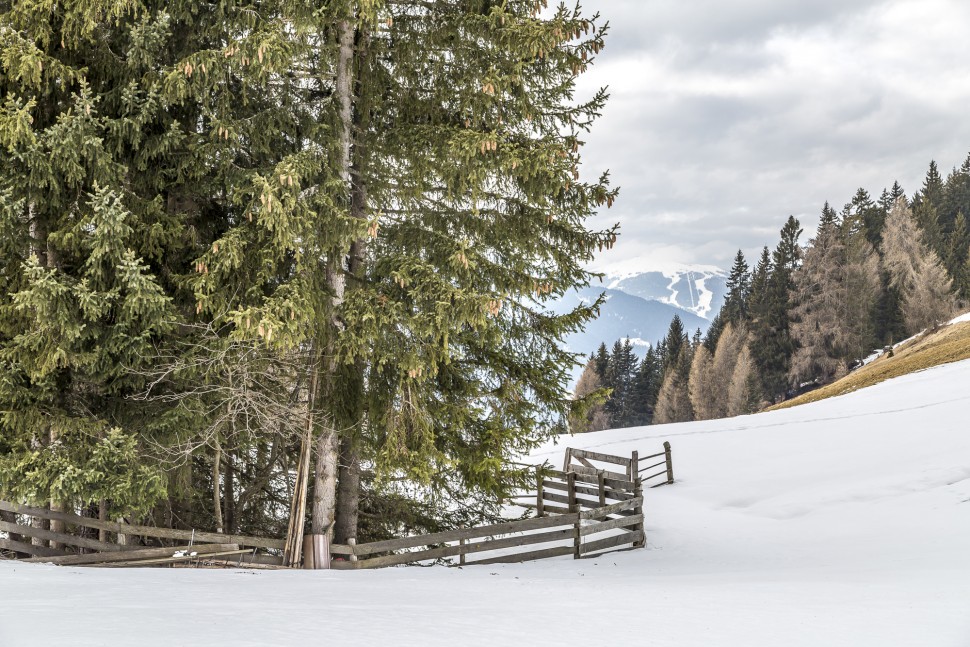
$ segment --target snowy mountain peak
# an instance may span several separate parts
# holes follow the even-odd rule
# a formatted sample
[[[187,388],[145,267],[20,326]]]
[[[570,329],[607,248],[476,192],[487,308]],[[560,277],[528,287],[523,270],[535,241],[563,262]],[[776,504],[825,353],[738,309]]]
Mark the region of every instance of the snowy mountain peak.
[[[681,309],[708,320],[720,309],[726,290],[726,272],[714,266],[697,265],[691,266],[684,265],[676,266],[672,265],[658,269],[634,271],[611,271],[606,274],[605,284],[610,289],[618,290],[651,301],[658,301]]]

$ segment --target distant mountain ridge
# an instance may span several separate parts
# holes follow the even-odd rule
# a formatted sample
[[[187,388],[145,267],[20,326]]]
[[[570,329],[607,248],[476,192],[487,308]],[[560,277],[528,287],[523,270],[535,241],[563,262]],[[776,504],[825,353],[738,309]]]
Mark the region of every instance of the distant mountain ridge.
[[[727,273],[713,266],[685,266],[678,268],[608,275],[607,286],[644,299],[669,304],[692,313],[702,318],[709,320],[718,312],[723,302],[726,291]]]
[[[642,357],[647,348],[665,336],[674,315],[679,315],[690,334],[699,329],[705,333],[712,317],[720,310],[726,291],[726,272],[713,266],[682,266],[653,270],[606,273],[602,286],[596,284],[567,294],[554,307],[555,311],[564,312],[582,303],[591,303],[603,292],[607,298],[597,319],[589,322],[583,332],[569,336],[566,341],[567,347],[574,352],[590,354],[604,342],[609,348],[618,339],[630,339]]]

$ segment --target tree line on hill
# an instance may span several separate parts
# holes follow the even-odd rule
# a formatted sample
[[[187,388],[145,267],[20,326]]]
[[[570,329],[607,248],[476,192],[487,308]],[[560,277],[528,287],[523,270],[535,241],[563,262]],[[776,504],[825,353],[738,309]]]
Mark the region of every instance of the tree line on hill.
[[[577,101],[574,84],[605,44],[606,24],[574,7],[546,8],[545,0],[392,2],[265,0],[43,3],[0,0],[0,439],[0,498],[179,527],[283,535],[305,437],[309,439],[310,530],[362,541],[470,522],[465,516],[486,515],[528,475],[513,460],[562,429],[573,407],[567,385],[575,357],[561,341],[596,313],[596,302],[556,315],[546,304],[589,281],[586,263],[616,240],[615,227],[592,231],[586,219],[617,196],[606,177],[579,179],[583,137],[607,100],[605,90]]]
[[[798,243],[803,229],[794,217],[787,218],[774,251],[765,246],[753,270],[739,249],[730,272],[725,300],[705,336],[689,334],[675,315],[667,334],[639,360],[629,340],[616,342],[611,350],[604,344],[591,356],[576,387],[575,396],[596,400],[594,405],[572,417],[572,430],[579,431],[718,418],[755,412],[802,389],[836,380],[874,351],[945,322],[970,299],[970,234],[965,215],[970,213],[970,157],[944,179],[932,161],[922,187],[908,199],[897,182],[874,200],[863,188],[838,212],[825,202],[815,237],[803,247]]]

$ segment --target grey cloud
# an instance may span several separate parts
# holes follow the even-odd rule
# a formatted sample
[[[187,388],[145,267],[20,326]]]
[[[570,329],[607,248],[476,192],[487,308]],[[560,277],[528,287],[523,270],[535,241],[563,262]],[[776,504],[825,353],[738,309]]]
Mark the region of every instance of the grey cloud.
[[[791,213],[802,219],[809,234],[825,199],[839,207],[862,185],[875,194],[897,178],[910,193],[919,186],[930,158],[939,160],[942,169],[961,162],[970,146],[970,122],[962,116],[970,94],[960,67],[970,51],[965,38],[948,37],[948,22],[966,19],[968,12],[958,1],[941,0],[924,12],[916,1],[876,2],[635,2],[603,0],[586,4],[587,10],[599,9],[614,27],[606,49],[582,87],[610,84],[613,96],[584,153],[584,171],[611,169],[615,183],[622,186],[620,200],[600,221],[620,220],[624,232],[613,258],[647,254],[684,254],[665,261],[728,263],[738,247],[753,255],[765,244],[773,245],[783,220]],[[927,16],[919,31],[907,22],[909,15]]]

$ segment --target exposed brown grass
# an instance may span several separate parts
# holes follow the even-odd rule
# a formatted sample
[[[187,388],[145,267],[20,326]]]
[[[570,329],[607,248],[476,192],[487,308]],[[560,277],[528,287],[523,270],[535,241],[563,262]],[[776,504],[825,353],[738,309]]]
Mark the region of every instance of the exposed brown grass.
[[[877,384],[886,380],[936,366],[965,359],[970,359],[970,322],[962,322],[919,337],[895,349],[893,358],[885,354],[867,365],[830,384],[792,399],[768,408],[767,410],[781,409],[817,401],[845,394]]]

